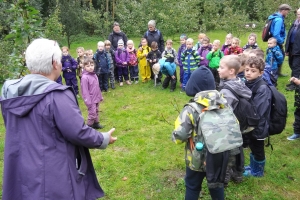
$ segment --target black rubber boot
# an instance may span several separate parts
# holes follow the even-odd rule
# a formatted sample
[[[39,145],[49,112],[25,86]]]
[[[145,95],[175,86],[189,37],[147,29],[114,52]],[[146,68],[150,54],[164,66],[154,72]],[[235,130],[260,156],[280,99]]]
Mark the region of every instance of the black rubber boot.
[[[91,126],[95,129],[101,129],[105,127],[99,124],[101,123],[98,122],[96,122]]]

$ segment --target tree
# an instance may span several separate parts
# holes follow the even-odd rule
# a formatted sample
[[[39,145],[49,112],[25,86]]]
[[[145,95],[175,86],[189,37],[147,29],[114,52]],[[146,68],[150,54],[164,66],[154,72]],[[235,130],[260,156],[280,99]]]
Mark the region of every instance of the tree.
[[[42,20],[39,11],[37,10],[29,4],[28,0],[18,0],[11,4],[11,8],[7,11],[10,15],[14,17],[15,20],[10,24],[10,32],[5,38],[6,40],[13,41],[13,50],[10,56],[9,55],[10,59],[8,65],[2,67],[8,67],[14,77],[19,77],[23,75],[26,70],[24,60],[24,52],[28,44],[35,38],[42,37],[43,33]]]
[[[57,41],[61,41],[62,40],[64,36],[63,32],[63,28],[64,28],[60,21],[59,17],[60,15],[60,11],[58,6],[57,6],[52,14],[48,19],[46,23],[45,30],[45,34],[46,38],[50,38]]]

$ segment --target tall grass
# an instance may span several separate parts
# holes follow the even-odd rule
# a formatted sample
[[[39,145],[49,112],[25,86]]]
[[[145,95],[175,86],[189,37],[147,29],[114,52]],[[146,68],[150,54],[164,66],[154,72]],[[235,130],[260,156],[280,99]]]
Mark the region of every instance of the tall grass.
[[[107,131],[113,127],[117,128],[113,135],[119,137],[117,141],[105,150],[91,150],[92,158],[98,179],[106,194],[104,200],[142,200],[146,199],[163,200],[180,200],[184,199],[185,188],[183,179],[185,174],[184,151],[184,145],[176,145],[171,142],[171,133],[174,127],[174,122],[181,109],[189,99],[184,93],[180,93],[179,84],[173,93],[154,86],[154,82],[143,83],[120,87],[117,85],[116,89],[103,94],[105,100],[100,106],[100,123],[106,126],[103,131]],[[265,176],[261,178],[245,178],[241,184],[230,183],[226,191],[226,199],[300,199],[299,183],[300,177],[299,167],[300,141],[287,141],[286,137],[293,133],[292,124],[294,120],[293,111],[294,93],[284,91],[285,86],[288,82],[288,77],[280,77],[278,87],[288,100],[288,119],[286,128],[284,132],[271,138],[274,149],[266,148],[266,161]],[[88,49],[96,50],[98,40],[85,42],[85,41],[74,43],[71,47],[71,55],[76,56],[76,47],[82,46]],[[0,124],[0,160],[3,156],[5,131],[2,118]],[[218,39],[223,43],[226,35],[224,31],[207,32],[211,40]],[[87,110],[81,98],[79,100],[80,108],[84,117],[87,118]],[[205,181],[203,187],[203,199],[210,199]],[[291,74],[286,60],[284,66],[284,73]],[[192,33],[187,35],[197,41],[197,33]],[[258,40],[258,45],[265,50],[267,45]],[[248,164],[249,150],[245,149],[246,164]],[[179,39],[174,41],[174,47],[178,50],[179,44]],[[241,39],[243,45],[248,41],[245,34]],[[139,38],[128,38],[134,40],[136,48],[139,42]],[[0,162],[0,173],[2,177],[3,162]]]

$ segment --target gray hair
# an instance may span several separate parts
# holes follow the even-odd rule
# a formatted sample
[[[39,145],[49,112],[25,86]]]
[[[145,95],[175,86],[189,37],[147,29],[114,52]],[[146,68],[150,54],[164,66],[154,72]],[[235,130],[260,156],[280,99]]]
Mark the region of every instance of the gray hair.
[[[148,27],[150,25],[154,27],[156,27],[156,23],[155,20],[150,20],[148,23]]]
[[[38,38],[40,39],[36,39],[27,47],[25,55],[26,62],[26,66],[29,70],[29,71],[33,73],[44,74],[48,75],[52,73],[51,72],[53,68],[52,63],[53,65],[53,61],[55,61],[59,64],[61,64],[62,52],[60,48],[58,43],[56,41],[42,38]]]

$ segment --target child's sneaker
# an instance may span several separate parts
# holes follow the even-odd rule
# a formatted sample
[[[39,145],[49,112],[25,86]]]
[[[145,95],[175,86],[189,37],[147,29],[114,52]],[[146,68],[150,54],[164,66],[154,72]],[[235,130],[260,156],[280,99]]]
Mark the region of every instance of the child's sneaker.
[[[123,86],[123,82],[120,82],[120,86],[122,87]]]
[[[295,133],[291,136],[286,138],[288,139],[287,140],[293,141],[292,140],[300,139],[300,134]]]
[[[96,122],[91,126],[95,129],[101,129],[105,127],[99,124],[101,123],[98,122]]]
[[[135,81],[135,84],[138,84],[139,81]]]
[[[131,85],[132,84],[128,79],[126,82],[127,85]]]

